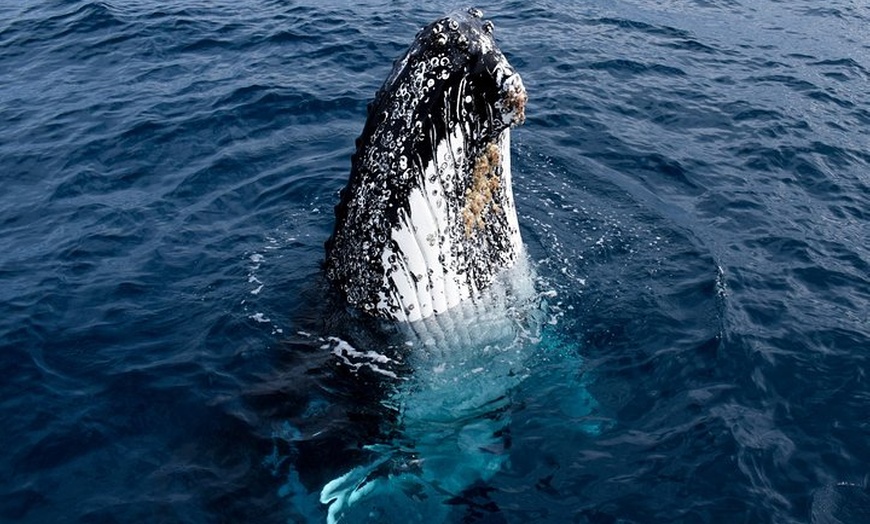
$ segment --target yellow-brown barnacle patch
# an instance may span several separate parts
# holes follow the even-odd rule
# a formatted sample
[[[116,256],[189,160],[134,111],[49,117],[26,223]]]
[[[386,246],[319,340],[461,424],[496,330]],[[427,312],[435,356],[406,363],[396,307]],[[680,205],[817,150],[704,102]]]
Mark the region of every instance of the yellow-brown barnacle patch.
[[[499,178],[501,163],[499,148],[496,142],[490,142],[477,157],[474,162],[470,187],[466,191],[466,201],[462,214],[467,238],[471,236],[476,228],[483,229],[485,225],[484,219],[488,208],[496,213],[501,210],[494,202],[494,196],[497,192],[501,183]]]
[[[505,93],[503,101],[503,106],[508,112],[514,114],[511,125],[520,125],[524,123],[525,117],[525,108],[528,98],[526,91],[520,85],[514,84]]]

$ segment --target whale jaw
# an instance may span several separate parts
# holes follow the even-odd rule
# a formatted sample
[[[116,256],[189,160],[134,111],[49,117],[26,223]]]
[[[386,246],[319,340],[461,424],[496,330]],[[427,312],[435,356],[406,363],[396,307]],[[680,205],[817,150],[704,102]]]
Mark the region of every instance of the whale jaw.
[[[492,25],[473,13],[442,18],[422,30],[406,54],[397,63],[372,104],[353,159],[350,179],[336,210],[336,229],[327,243],[326,274],[346,296],[349,304],[375,317],[411,322],[441,313],[468,299],[473,300],[490,285],[498,273],[514,265],[522,245],[511,186],[510,155],[510,127],[523,122],[526,97],[523,82],[491,40]]]

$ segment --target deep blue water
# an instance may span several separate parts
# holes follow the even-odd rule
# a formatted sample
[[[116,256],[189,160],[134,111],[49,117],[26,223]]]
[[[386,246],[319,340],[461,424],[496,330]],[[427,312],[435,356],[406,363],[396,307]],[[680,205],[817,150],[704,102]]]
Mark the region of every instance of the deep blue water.
[[[323,508],[300,508],[289,493],[301,485],[313,490],[357,461],[361,445],[389,429],[380,407],[386,385],[346,372],[318,339],[345,329],[334,318],[343,308],[321,276],[320,262],[367,104],[419,27],[462,4],[437,2],[424,8],[408,2],[152,1],[78,1],[0,3],[0,421],[0,522],[322,522]],[[864,522],[870,512],[870,39],[870,6],[855,1],[599,1],[479,4],[496,26],[496,39],[524,80],[530,97],[526,124],[513,132],[514,186],[525,243],[543,281],[554,290],[555,332],[575,346],[596,412],[569,417],[558,408],[566,387],[545,379],[556,362],[540,362],[512,396],[508,461],[493,478],[453,503],[465,522]]]

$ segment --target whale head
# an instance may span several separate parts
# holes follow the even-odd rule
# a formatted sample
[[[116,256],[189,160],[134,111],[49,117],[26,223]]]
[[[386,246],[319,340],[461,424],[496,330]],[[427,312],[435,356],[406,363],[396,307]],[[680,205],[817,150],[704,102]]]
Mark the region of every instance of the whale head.
[[[510,157],[510,128],[523,122],[527,97],[522,80],[494,43],[492,23],[483,19],[480,12],[473,9],[437,20],[421,30],[406,53],[399,60],[369,106],[367,119],[353,156],[350,178],[335,209],[336,226],[326,245],[325,275],[342,291],[352,306],[375,317],[414,322],[443,312],[466,300],[474,300],[504,270],[513,266],[523,250],[511,186]]]

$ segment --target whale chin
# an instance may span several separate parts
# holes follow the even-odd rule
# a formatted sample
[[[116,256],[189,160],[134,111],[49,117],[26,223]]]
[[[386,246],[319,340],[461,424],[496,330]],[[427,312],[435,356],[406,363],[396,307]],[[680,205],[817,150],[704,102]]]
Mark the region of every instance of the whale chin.
[[[478,10],[439,19],[422,30],[369,105],[367,120],[353,157],[350,178],[336,207],[336,228],[326,244],[326,274],[352,306],[375,317],[410,322],[441,314],[465,301],[476,300],[501,272],[514,265],[523,248],[511,184],[510,127],[523,123],[527,95],[522,81],[492,40],[492,23],[481,20]]]

